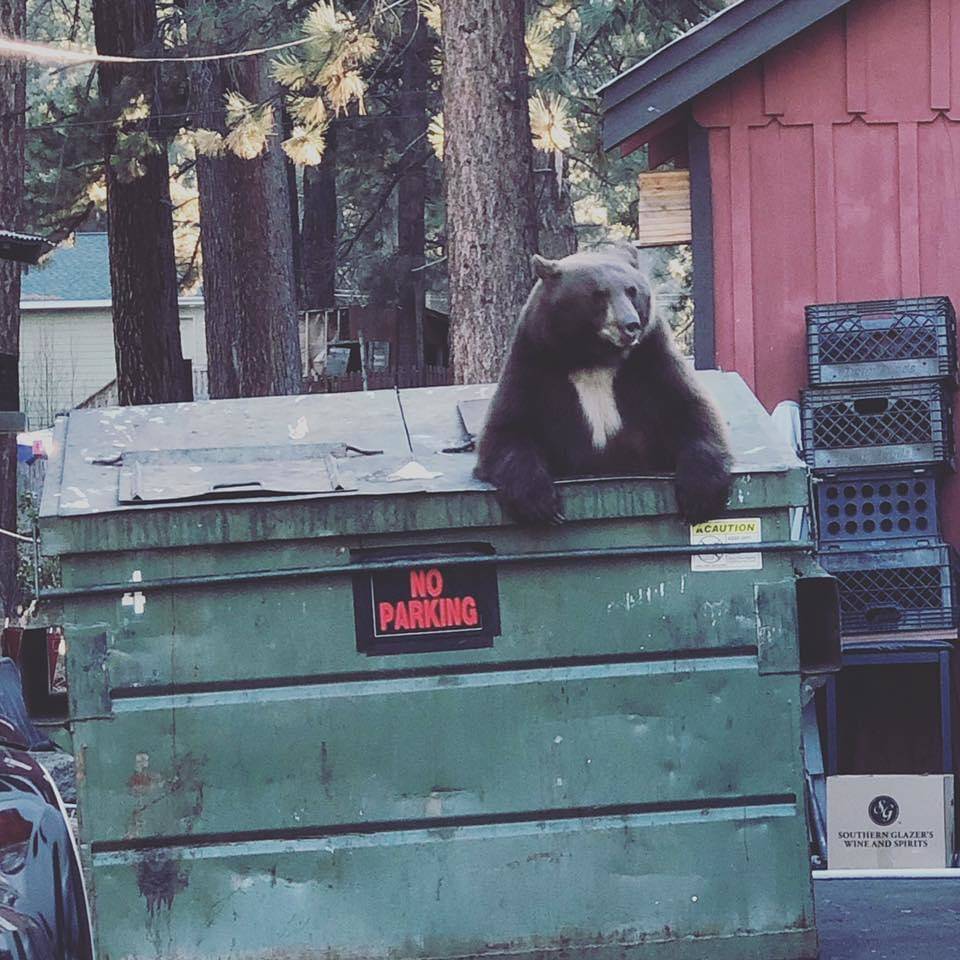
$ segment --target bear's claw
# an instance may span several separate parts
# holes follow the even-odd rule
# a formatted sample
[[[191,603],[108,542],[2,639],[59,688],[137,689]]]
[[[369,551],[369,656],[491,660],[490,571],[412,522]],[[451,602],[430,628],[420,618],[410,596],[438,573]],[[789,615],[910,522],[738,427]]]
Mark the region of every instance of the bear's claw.
[[[730,475],[724,470],[705,471],[698,475],[677,472],[676,493],[680,512],[685,521],[693,525],[717,518],[726,508],[732,487]]]
[[[515,492],[501,489],[498,494],[498,499],[506,513],[519,523],[527,525],[540,526],[555,525],[564,521],[556,491],[552,483],[548,483],[541,488],[537,487]]]

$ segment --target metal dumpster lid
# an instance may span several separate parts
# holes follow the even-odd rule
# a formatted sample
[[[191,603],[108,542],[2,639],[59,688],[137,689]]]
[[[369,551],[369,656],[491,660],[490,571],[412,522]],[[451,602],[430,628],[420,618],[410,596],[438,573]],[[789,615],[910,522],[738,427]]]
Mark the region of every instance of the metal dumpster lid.
[[[394,391],[257,398],[73,411],[58,421],[40,516],[75,517],[129,510],[170,508],[214,497],[234,501],[254,496],[316,497],[458,492],[488,489],[471,475],[475,461],[466,424],[475,431],[494,384],[408,389],[401,394],[415,457],[411,457]],[[768,415],[738,375],[706,370],[697,374],[716,400],[729,425],[738,473],[781,472],[803,466],[773,427]]]

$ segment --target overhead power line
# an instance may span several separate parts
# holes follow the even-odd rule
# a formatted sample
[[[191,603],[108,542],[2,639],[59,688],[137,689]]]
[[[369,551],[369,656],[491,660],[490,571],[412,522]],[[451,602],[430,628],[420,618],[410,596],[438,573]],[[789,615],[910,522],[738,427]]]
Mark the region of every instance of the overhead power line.
[[[278,44],[227,53],[214,54],[154,57],[136,57],[102,54],[92,50],[60,47],[45,43],[36,43],[0,36],[0,59],[24,59],[35,62],[44,62],[69,66],[76,66],[93,63],[113,63],[136,64],[197,62],[218,61],[254,57],[307,44],[311,38],[307,37]]]
[[[0,529],[0,535],[4,535],[16,540],[30,543],[34,542],[32,537],[21,534],[1,528]]]

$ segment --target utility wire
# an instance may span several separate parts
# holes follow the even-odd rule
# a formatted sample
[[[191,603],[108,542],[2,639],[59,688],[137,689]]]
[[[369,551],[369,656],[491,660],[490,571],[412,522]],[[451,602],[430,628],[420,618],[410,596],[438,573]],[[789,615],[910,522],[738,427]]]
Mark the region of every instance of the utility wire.
[[[253,57],[308,44],[312,38],[308,37],[273,45],[233,52],[216,54],[156,57],[137,57],[103,54],[88,50],[64,48],[45,43],[32,43],[0,35],[0,59],[24,59],[37,62],[48,62],[71,66],[93,63],[114,63],[137,64],[218,61]]]
[[[32,537],[23,535],[0,527],[0,535],[4,535],[19,541],[32,543],[35,541]]]

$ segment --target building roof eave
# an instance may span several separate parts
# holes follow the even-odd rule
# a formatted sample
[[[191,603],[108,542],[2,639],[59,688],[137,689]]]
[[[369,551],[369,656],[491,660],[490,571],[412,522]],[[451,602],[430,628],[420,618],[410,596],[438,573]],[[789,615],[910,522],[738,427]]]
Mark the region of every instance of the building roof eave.
[[[819,21],[847,5],[851,0],[738,0],[601,88],[604,149],[610,150],[677,110],[708,89]]]

